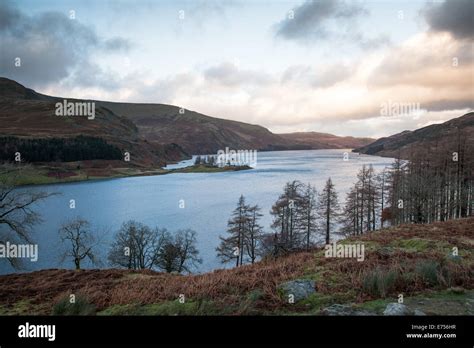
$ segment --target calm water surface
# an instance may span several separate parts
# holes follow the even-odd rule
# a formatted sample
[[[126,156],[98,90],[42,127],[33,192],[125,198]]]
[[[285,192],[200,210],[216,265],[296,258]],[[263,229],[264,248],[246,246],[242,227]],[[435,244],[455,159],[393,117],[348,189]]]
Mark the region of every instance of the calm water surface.
[[[363,164],[372,164],[376,170],[380,170],[392,163],[392,159],[372,156],[354,154],[347,150],[309,150],[307,151],[259,152],[257,168],[251,170],[221,173],[182,173],[158,176],[136,177],[76,183],[39,186],[33,189],[61,193],[37,205],[36,209],[42,216],[44,222],[36,226],[32,236],[39,246],[39,258],[37,262],[25,261],[26,270],[34,270],[47,268],[72,267],[68,262],[60,264],[59,256],[61,248],[57,231],[62,222],[80,216],[90,221],[94,227],[101,232],[101,255],[104,261],[114,234],[123,222],[133,219],[151,226],[164,227],[172,231],[179,229],[190,228],[197,231],[198,247],[203,262],[197,271],[202,272],[224,267],[217,259],[215,249],[219,242],[218,236],[225,234],[228,219],[237,202],[240,195],[244,195],[249,203],[261,205],[263,214],[262,224],[269,232],[271,221],[269,211],[287,181],[296,180],[315,185],[318,190],[322,188],[328,177],[332,178],[341,201],[345,198],[345,194],[356,180],[356,174]],[[15,272],[5,262],[0,262],[0,274]],[[76,199],[76,209],[69,209],[69,199]],[[349,161],[343,161],[343,155],[345,151],[349,152]],[[179,202],[183,198],[186,208],[179,208]]]

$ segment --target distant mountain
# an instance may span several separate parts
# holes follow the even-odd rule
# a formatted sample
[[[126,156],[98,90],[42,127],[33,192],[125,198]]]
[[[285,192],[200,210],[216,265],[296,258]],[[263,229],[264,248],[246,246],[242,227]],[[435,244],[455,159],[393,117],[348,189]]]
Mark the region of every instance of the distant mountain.
[[[441,124],[434,124],[412,131],[406,131],[387,137],[381,138],[367,145],[355,149],[352,151],[372,155],[376,155],[388,157],[399,157],[403,159],[416,152],[422,152],[427,153],[432,149],[443,147],[450,150],[457,151],[454,145],[460,142],[466,142],[470,144],[474,143],[474,112],[470,112],[460,117],[452,119]]]
[[[226,147],[232,149],[279,150],[296,149],[292,142],[272,133],[267,129],[261,126],[207,116],[187,109],[180,112],[180,108],[176,106],[163,104],[143,104],[129,103],[99,102],[100,105],[112,111],[116,114],[127,118],[137,125],[140,132],[147,140],[162,143],[177,143],[187,152],[193,154],[210,154]]]
[[[351,148],[367,144],[374,139],[335,136],[330,134],[311,132],[307,133],[275,134],[261,126],[207,116],[191,110],[184,110],[172,105],[158,104],[121,103],[101,101],[94,101],[96,106],[96,117],[93,121],[83,117],[55,117],[55,103],[62,102],[65,98],[53,97],[38,93],[14,81],[0,77],[0,134],[24,137],[73,137],[79,135],[100,137],[123,150],[133,152],[132,160],[141,165],[155,165],[178,160],[189,154],[211,154],[227,147],[231,149],[253,149],[262,151],[341,148]],[[66,97],[68,101],[82,101]]]
[[[177,144],[160,144],[147,141],[140,133],[134,123],[127,118],[117,115],[110,110],[100,105],[96,105],[96,115],[94,120],[89,120],[85,117],[59,117],[55,115],[55,104],[64,100],[63,98],[52,97],[40,94],[13,81],[5,78],[0,78],[0,135],[34,138],[71,138],[81,135],[102,138],[108,143],[116,146],[123,152],[127,151],[131,153],[131,163],[142,166],[160,166],[170,162],[180,160],[188,156]],[[74,99],[66,99],[70,101],[78,101]]]
[[[373,138],[358,138],[349,136],[343,137],[325,133],[313,132],[297,132],[293,133],[277,134],[280,136],[294,144],[298,144],[302,147],[306,147],[312,149],[328,149],[351,148],[364,146],[375,141]]]
[[[368,144],[375,140],[368,138],[340,137],[334,135],[314,132],[302,133],[275,134],[262,126],[207,116],[190,110],[184,110],[180,114],[180,108],[171,105],[157,104],[142,104],[102,102],[99,103],[119,115],[127,117],[135,123],[143,136],[151,141],[157,141],[161,143],[176,143],[183,147],[188,153],[199,154],[215,153],[220,149],[227,147],[234,149],[254,149],[262,151],[283,150],[324,149],[352,148]]]

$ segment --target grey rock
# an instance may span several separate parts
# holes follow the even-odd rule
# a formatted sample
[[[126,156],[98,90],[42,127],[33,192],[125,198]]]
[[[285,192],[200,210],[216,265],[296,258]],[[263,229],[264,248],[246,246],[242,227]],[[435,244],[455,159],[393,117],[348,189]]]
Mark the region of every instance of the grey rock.
[[[334,304],[321,310],[321,314],[323,315],[332,316],[365,316],[376,315],[375,313],[364,310],[359,310],[355,309],[348,305],[336,304]]]
[[[407,306],[403,304],[397,303],[389,303],[386,307],[383,313],[384,316],[389,316],[406,315],[410,315],[411,313]]]
[[[422,311],[418,309],[415,309],[414,313],[412,313],[416,316],[426,316],[426,314]]]
[[[296,279],[298,280],[289,281],[281,284],[277,287],[284,292],[286,296],[290,295],[294,295],[294,301],[297,302],[307,298],[312,294],[316,292],[315,287],[315,281],[311,280],[301,279]]]

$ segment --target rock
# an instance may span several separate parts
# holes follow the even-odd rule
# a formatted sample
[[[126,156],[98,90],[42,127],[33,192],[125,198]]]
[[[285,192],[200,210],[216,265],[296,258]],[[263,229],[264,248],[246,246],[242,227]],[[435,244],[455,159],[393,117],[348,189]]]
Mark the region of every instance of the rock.
[[[364,310],[359,310],[355,309],[348,305],[336,304],[334,304],[321,310],[321,314],[323,315],[332,316],[366,316],[375,315],[377,314]]]
[[[406,315],[410,315],[411,313],[407,306],[403,304],[397,303],[389,303],[386,307],[383,313],[384,316],[389,316]]]
[[[316,292],[315,289],[315,281],[311,280],[302,279],[299,279],[287,282],[286,282],[278,286],[278,289],[280,289],[284,292],[286,296],[293,295],[294,297],[294,301],[297,302],[307,298],[312,294]]]
[[[468,315],[474,315],[474,299],[469,299],[465,302],[466,310]]]
[[[416,316],[426,316],[426,314],[422,311],[418,309],[415,309],[414,313],[412,313]]]

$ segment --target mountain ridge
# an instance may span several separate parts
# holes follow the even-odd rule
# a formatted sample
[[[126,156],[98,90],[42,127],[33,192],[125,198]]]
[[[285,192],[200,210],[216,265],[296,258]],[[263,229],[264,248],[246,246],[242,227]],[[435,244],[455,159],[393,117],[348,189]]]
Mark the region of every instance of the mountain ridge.
[[[332,139],[330,143],[322,141],[305,142],[288,136],[273,133],[265,127],[259,125],[209,116],[198,112],[166,104],[144,103],[130,103],[58,97],[49,96],[39,93],[12,80],[0,77],[0,90],[3,104],[6,98],[12,100],[24,100],[32,102],[52,103],[66,99],[70,101],[83,101],[94,102],[103,113],[107,113],[116,121],[123,125],[128,124],[129,129],[137,131],[137,136],[144,139],[149,143],[161,145],[176,144],[187,154],[209,154],[228,147],[234,149],[252,149],[262,151],[285,150],[323,149],[332,148],[351,148],[365,144],[370,141],[354,138],[340,137],[329,135]],[[341,139],[342,144],[338,143],[337,139]],[[8,135],[16,135],[8,131]],[[3,126],[0,130],[6,131]],[[45,108],[44,103],[40,107]],[[314,134],[324,134],[315,132]]]
[[[474,112],[469,112],[459,117],[451,119],[443,123],[430,125],[411,131],[407,130],[390,136],[381,138],[367,145],[353,149],[353,152],[357,152],[366,154],[406,159],[412,154],[416,152],[423,152],[427,153],[431,150],[437,147],[442,147],[454,149],[453,144],[458,141],[464,141],[470,144],[474,144]]]

